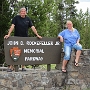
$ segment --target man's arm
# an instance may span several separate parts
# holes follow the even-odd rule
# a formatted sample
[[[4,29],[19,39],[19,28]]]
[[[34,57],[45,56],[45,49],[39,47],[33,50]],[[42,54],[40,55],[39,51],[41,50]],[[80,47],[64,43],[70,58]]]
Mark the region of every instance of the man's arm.
[[[14,30],[14,26],[16,25],[12,24],[9,30],[8,35],[5,35],[4,37],[6,40],[9,36],[10,37],[11,32]]]
[[[33,26],[31,28],[35,34],[36,34],[38,38],[42,38],[42,37],[38,35],[36,28]]]

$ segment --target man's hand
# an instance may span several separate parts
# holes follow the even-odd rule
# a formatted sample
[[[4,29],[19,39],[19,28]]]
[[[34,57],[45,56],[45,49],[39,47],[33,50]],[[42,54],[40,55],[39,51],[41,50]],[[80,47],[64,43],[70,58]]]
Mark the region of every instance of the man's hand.
[[[42,37],[38,35],[36,36],[41,39]]]
[[[36,29],[33,25],[31,28],[33,30],[34,34],[36,34],[37,37],[41,39],[42,37],[39,35],[38,34]]]
[[[8,35],[5,35],[4,38],[5,39],[9,38],[11,33],[13,30],[15,25],[13,24],[12,24],[9,30]]]
[[[9,35],[5,35],[4,38],[5,39],[9,38]]]

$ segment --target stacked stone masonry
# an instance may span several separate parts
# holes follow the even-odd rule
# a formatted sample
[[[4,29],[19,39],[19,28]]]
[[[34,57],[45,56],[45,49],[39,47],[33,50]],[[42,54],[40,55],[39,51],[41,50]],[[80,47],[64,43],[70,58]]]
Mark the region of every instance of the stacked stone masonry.
[[[79,67],[75,67],[74,64],[75,56],[75,52],[74,50],[72,51],[71,58],[68,64],[67,69],[67,73],[63,73],[61,72],[61,68],[63,57],[63,52],[62,54],[62,58],[60,62],[61,63],[56,65],[56,69],[54,70],[49,71],[45,70],[38,68],[40,69],[27,69],[27,71],[25,72],[20,72],[22,71],[16,72],[12,72],[0,71],[0,90],[90,90],[90,50],[88,49],[83,49],[82,52],[81,57],[80,55]]]

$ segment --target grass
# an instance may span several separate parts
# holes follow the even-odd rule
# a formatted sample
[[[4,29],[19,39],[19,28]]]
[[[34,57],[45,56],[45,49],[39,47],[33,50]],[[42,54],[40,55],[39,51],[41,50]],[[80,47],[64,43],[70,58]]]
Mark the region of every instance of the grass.
[[[47,68],[47,64],[43,65],[45,64],[41,65],[36,65],[35,69],[36,68],[48,69]],[[55,69],[56,64],[51,64],[51,69]],[[27,65],[26,68],[32,68],[32,65]]]

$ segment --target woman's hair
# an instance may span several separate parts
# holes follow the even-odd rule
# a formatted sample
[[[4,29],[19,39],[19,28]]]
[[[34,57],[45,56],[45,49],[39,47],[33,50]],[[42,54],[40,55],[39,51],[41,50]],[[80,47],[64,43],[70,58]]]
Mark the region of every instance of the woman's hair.
[[[72,21],[68,20],[67,20],[66,24],[66,28],[67,28],[67,24],[72,24],[72,30],[74,30]]]
[[[68,20],[67,19],[66,25],[68,23],[72,23],[72,21]]]

